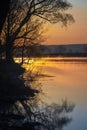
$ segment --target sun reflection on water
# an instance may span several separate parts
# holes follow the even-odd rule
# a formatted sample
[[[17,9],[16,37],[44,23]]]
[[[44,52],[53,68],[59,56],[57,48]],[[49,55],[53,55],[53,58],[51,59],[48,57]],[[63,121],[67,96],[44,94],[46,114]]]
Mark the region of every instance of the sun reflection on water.
[[[41,58],[34,58],[28,62],[27,63],[28,59],[24,60],[27,62],[23,64],[23,67],[27,69],[25,70],[32,71],[32,69],[34,73],[38,73],[39,70],[39,73],[43,73],[45,76],[40,78],[40,81],[42,85],[42,89],[46,96],[44,99],[47,103],[55,102],[59,102],[61,99],[66,98],[75,103],[77,108],[76,107],[76,112],[77,114],[79,110],[79,113],[82,113],[82,115],[86,115],[84,114],[87,113],[87,100],[86,102],[87,96],[87,58],[69,57],[53,57],[55,58],[47,57],[48,58],[43,57]],[[87,116],[81,117],[78,115],[77,118],[75,112],[73,115],[76,121],[80,120],[81,124],[80,123],[81,130],[82,128],[82,126],[81,125],[84,124],[84,121],[87,120]],[[77,128],[78,123],[77,123],[75,127]],[[47,76],[48,75],[50,76]],[[87,126],[86,127],[87,129]]]

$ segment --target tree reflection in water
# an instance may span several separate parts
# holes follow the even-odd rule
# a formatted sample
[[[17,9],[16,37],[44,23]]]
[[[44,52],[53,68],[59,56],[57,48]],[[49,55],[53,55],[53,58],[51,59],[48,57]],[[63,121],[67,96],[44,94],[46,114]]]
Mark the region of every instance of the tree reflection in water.
[[[26,112],[27,118],[29,122],[33,122],[34,126],[35,126],[35,130],[56,130],[54,129],[62,130],[63,127],[72,121],[72,119],[68,117],[68,113],[72,112],[72,111],[74,107],[74,105],[73,104],[69,104],[67,101],[63,101],[61,105],[53,103],[50,105],[48,105],[44,103],[45,104],[39,104],[39,106],[37,100],[32,100],[34,101],[28,101],[20,103],[22,104],[24,109]]]
[[[4,103],[2,107],[5,108],[1,115],[2,117],[2,121],[1,119],[0,124],[3,129],[4,130],[15,130],[19,129],[23,130],[27,129],[25,130],[53,130],[57,129],[58,130],[62,130],[65,125],[69,124],[72,120],[69,116],[68,113],[72,112],[74,107],[74,105],[69,103],[65,100],[60,104],[58,104],[52,103],[51,105],[47,105],[47,104],[42,102],[39,96],[40,93],[38,93],[32,98],[28,100],[22,101],[18,101],[14,103],[8,102],[6,106],[6,102],[4,107]],[[2,122],[2,126],[1,124]]]
[[[61,103],[63,104],[55,104],[53,103],[50,105],[47,104],[42,101],[41,98],[40,94],[44,94],[43,93],[41,90],[41,85],[40,83],[38,84],[38,81],[34,80],[36,79],[32,80],[30,79],[29,82],[29,86],[31,86],[30,84],[32,84],[36,89],[38,85],[39,92],[40,93],[37,93],[30,98],[26,98],[23,101],[21,97],[19,101],[18,99],[20,98],[15,98],[15,100],[11,100],[10,97],[8,100],[6,99],[3,101],[0,100],[0,129],[5,130],[56,130],[54,129],[62,130],[64,126],[71,122],[73,120],[69,117],[68,113],[72,112],[74,107],[74,105],[67,102],[66,100]],[[29,81],[27,80],[27,81],[25,83]],[[32,81],[31,83],[30,80]],[[19,91],[18,88],[17,90]],[[24,88],[23,90],[25,90]],[[18,96],[17,94],[16,96]]]

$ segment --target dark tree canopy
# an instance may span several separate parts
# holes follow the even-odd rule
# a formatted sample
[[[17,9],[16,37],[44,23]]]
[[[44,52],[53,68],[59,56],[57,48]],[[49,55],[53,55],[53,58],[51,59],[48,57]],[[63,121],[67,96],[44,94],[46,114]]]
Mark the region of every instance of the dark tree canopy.
[[[10,0],[2,0],[0,3],[0,35],[3,27],[3,25],[6,19],[7,13],[8,13]]]

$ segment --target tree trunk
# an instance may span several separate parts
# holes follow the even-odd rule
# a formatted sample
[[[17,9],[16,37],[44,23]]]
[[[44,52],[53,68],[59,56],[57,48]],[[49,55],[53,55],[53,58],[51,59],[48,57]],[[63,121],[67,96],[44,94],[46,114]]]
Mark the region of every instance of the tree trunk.
[[[22,50],[22,60],[21,64],[23,64],[24,60],[24,53],[25,45],[23,45]]]
[[[7,28],[6,41],[6,61],[10,63],[13,62],[13,41],[11,37],[10,36],[10,17],[8,16],[10,16],[8,12],[7,23]]]
[[[6,19],[7,13],[8,15],[9,8],[10,0],[2,0],[0,3],[0,35],[3,27],[3,25]]]
[[[9,64],[10,63],[14,62],[13,57],[13,48],[12,44],[8,43],[6,43],[6,60]]]

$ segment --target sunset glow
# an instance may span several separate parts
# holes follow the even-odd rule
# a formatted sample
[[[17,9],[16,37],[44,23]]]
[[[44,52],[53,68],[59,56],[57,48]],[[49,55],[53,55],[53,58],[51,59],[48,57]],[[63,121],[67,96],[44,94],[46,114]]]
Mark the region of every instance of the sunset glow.
[[[47,31],[46,29],[45,37],[48,39],[42,44],[76,44],[87,43],[87,35],[86,37],[87,33],[87,4],[86,0],[70,0],[70,1],[72,4],[73,5],[72,9],[69,9],[68,12],[72,14],[75,20],[75,23],[72,24],[67,27],[64,27],[60,24],[62,23],[55,24],[55,25],[47,23],[49,24],[45,25],[47,26]]]
[[[23,130],[59,130],[87,130],[87,0],[2,0],[0,6],[0,68],[0,126],[0,130],[14,130],[18,129]]]

